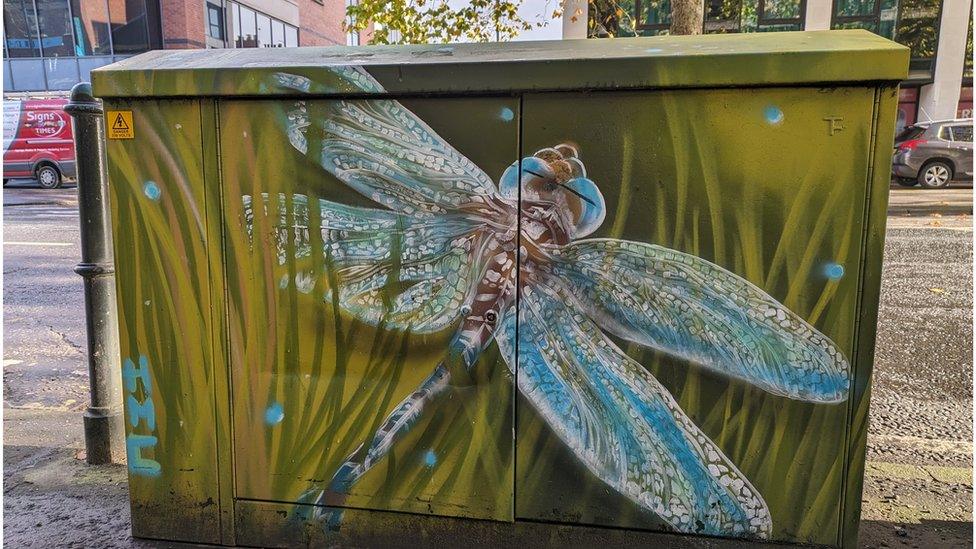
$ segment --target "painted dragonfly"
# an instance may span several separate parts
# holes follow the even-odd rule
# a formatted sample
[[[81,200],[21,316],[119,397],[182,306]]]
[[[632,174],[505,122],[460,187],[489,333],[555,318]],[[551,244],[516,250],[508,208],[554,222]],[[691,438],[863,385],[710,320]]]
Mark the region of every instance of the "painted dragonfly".
[[[588,178],[578,150],[567,144],[544,149],[507,167],[497,184],[397,101],[385,99],[336,100],[318,103],[322,113],[313,121],[308,103],[299,100],[287,114],[286,131],[291,144],[349,187],[375,202],[377,207],[356,207],[319,199],[313,210],[306,195],[291,196],[291,219],[282,209],[280,226],[307,230],[309,210],[319,212],[325,250],[311,250],[306,237],[293,237],[292,255],[327,254],[339,284],[325,296],[365,323],[420,333],[456,330],[444,357],[426,380],[391,412],[379,429],[344,461],[325,490],[306,494],[305,501],[332,506],[403,437],[434,400],[444,395],[453,380],[465,375],[494,340],[521,392],[591,473],[616,491],[683,532],[766,538],[773,524],[764,499],[722,451],[684,414],[668,391],[645,368],[622,351],[608,335],[658,350],[787,398],[824,403],[837,403],[847,398],[849,366],[844,356],[828,338],[753,284],[704,259],[652,244],[588,236],[602,224],[607,210],[600,189]],[[277,73],[275,84],[299,93],[338,89],[377,92],[383,89],[364,69],[333,68],[329,86],[295,75]],[[250,232],[255,201],[245,195],[245,214]],[[278,234],[279,261],[286,261],[288,237]]]

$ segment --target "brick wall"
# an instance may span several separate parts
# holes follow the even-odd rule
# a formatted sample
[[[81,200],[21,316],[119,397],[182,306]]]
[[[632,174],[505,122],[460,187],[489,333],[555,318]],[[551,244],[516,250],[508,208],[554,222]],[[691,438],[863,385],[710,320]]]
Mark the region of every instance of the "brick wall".
[[[206,47],[206,37],[204,5],[203,0],[161,0],[161,13],[163,44],[164,49],[197,49]]]
[[[299,46],[315,46],[346,45],[346,38],[341,26],[345,17],[345,0],[322,0],[322,4],[317,0],[299,0],[300,19]]]

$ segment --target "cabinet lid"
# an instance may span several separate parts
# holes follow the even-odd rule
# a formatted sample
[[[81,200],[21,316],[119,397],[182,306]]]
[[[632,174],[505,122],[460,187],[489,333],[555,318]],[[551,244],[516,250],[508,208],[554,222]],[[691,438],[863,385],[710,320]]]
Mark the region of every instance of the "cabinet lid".
[[[161,50],[149,52],[91,71],[95,96],[110,97],[280,96],[307,93],[323,96],[338,95],[490,94],[558,90],[593,90],[835,84],[894,81],[906,79],[910,49],[864,30],[830,31],[784,32],[526,42],[393,46]],[[277,85],[283,75],[296,75],[305,87]],[[349,74],[368,72],[372,83],[358,82]]]

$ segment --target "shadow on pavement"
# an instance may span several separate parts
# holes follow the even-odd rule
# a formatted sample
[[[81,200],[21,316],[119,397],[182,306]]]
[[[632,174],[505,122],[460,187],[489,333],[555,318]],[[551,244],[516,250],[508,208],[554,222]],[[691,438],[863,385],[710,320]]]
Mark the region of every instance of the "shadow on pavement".
[[[861,522],[858,546],[865,549],[908,547],[915,548],[952,548],[973,547],[973,523],[961,521],[929,520],[922,519],[919,523],[910,523],[902,524],[884,521],[868,520]]]

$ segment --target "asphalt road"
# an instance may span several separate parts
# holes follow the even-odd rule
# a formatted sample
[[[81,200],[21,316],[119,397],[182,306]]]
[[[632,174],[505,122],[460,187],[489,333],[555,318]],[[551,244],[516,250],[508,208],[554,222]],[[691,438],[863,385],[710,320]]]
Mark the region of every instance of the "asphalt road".
[[[864,547],[951,547],[972,545],[972,266],[972,216],[959,213],[972,206],[972,188],[949,192],[897,188],[887,234],[860,544]],[[132,547],[146,545],[127,537],[128,508],[122,467],[88,468],[75,458],[82,445],[80,412],[88,402],[82,281],[72,270],[81,256],[74,190],[45,191],[12,185],[4,190],[4,476],[5,542],[18,546],[76,546]]]

